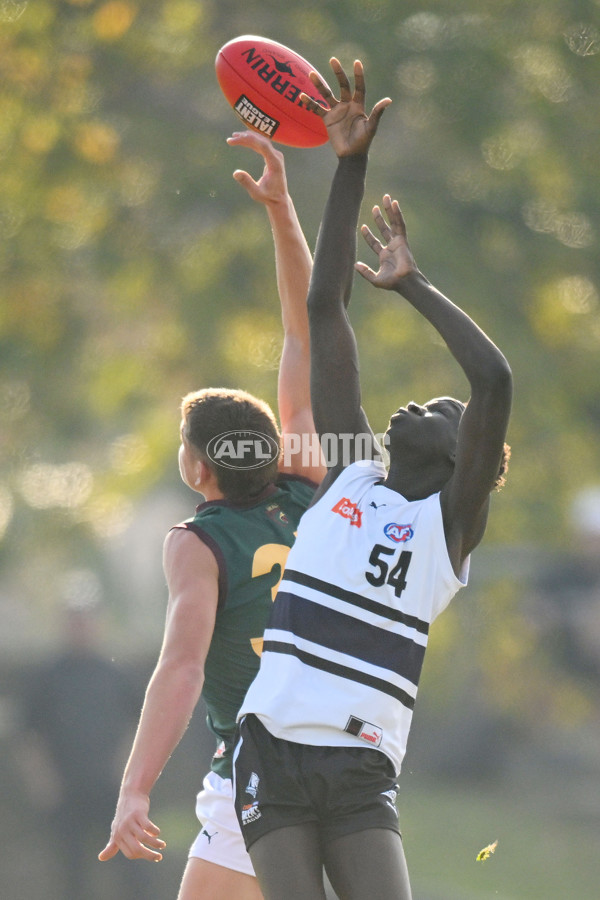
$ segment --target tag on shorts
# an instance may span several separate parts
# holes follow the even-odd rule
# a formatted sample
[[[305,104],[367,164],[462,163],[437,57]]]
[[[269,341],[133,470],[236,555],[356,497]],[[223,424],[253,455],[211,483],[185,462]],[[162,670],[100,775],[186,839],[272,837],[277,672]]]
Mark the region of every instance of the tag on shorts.
[[[373,746],[379,747],[383,738],[383,729],[371,723],[362,720],[352,715],[345,726],[344,731],[355,736]]]

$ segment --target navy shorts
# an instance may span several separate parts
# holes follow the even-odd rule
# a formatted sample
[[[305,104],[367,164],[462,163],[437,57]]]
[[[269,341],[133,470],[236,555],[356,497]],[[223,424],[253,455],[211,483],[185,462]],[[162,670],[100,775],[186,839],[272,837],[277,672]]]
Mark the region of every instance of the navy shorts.
[[[386,755],[376,749],[305,745],[273,737],[255,715],[247,715],[240,723],[234,761],[235,809],[247,849],[266,833],[281,828],[313,822],[319,824],[321,844],[352,833],[374,828],[385,828],[400,833],[396,803],[398,788],[393,765]]]

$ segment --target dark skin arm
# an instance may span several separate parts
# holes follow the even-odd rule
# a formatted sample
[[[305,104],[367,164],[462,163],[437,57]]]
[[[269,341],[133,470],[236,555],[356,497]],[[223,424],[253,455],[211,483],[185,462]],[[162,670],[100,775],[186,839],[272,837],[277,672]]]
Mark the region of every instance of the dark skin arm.
[[[340,101],[336,99],[327,86],[314,73],[310,76],[331,109],[325,110],[305,95],[302,100],[322,118],[328,130],[330,141],[339,160],[326,206],[317,243],[308,297],[309,320],[311,344],[311,399],[316,429],[319,434],[351,435],[364,434],[371,435],[370,446],[366,446],[366,456],[377,456],[376,444],[361,404],[358,358],[355,336],[345,311],[350,299],[356,253],[356,231],[367,166],[367,153],[384,110],[391,101],[386,98],[376,103],[368,117],[364,111],[365,88],[362,64],[357,60],[354,65],[354,93],[343,69],[337,59],[333,58],[330,63],[340,86]],[[354,442],[346,443],[351,455],[344,459],[343,442],[338,440],[338,464],[331,467],[317,495],[322,494],[340,472],[354,457]]]
[[[441,490],[441,503],[447,544],[451,561],[457,575],[467,556],[481,540],[486,524],[490,493],[494,486],[502,457],[512,398],[512,375],[505,357],[469,316],[436,289],[418,269],[407,242],[406,227],[398,203],[387,195],[383,199],[387,222],[378,206],[372,211],[382,239],[377,239],[365,225],[362,229],[363,236],[379,258],[379,269],[376,273],[363,263],[356,263],[356,269],[374,286],[399,293],[433,325],[464,372],[470,384],[471,397],[460,422],[453,474]]]

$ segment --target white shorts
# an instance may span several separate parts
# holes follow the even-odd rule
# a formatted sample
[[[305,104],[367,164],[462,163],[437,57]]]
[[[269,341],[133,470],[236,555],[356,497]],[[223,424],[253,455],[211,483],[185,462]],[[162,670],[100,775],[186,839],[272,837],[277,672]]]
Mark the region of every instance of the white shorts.
[[[246,850],[235,812],[233,800],[233,789],[231,779],[225,779],[210,771],[203,780],[203,790],[197,794],[196,815],[203,826],[190,849],[188,856],[202,859],[221,866],[253,876],[255,875],[250,858]]]

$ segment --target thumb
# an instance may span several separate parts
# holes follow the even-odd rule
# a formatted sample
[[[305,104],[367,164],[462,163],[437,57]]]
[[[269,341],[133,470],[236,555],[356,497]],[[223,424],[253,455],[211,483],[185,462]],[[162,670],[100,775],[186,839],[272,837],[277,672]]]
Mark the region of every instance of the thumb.
[[[357,261],[354,266],[355,270],[369,282],[374,283],[376,278],[376,274],[369,266],[364,263]]]
[[[111,839],[105,848],[98,855],[98,859],[101,861],[107,861],[113,858],[119,851],[119,849],[115,842]]]
[[[242,170],[235,170],[233,173],[233,178],[247,190],[251,195],[256,185],[256,183],[252,177],[246,171]]]
[[[389,98],[384,98],[376,103],[373,108],[369,117],[369,121],[373,126],[376,131],[380,120],[385,110],[393,101]]]

